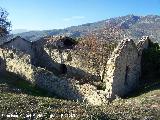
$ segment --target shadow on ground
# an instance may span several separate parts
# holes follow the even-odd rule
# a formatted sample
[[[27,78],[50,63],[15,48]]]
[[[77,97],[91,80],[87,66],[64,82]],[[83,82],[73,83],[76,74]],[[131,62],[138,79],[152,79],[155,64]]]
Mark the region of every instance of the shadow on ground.
[[[57,97],[52,94],[47,92],[46,90],[39,88],[36,86],[21,78],[15,74],[14,73],[6,72],[8,73],[0,74],[0,93],[7,93],[5,92],[9,93],[24,94],[26,94],[34,96],[49,97]]]
[[[123,97],[125,98],[129,98],[136,97],[149,92],[156,90],[160,90],[160,78],[153,78],[155,79],[151,78],[154,80],[142,80],[142,82],[140,84],[139,88],[131,93],[127,96]]]

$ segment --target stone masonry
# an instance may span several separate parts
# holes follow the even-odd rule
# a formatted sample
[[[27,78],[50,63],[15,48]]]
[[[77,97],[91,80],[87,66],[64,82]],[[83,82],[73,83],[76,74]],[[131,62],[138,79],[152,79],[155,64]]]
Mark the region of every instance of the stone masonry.
[[[105,75],[106,89],[107,94],[108,92],[108,96],[107,97],[111,98],[115,98],[117,94],[117,96],[124,96],[138,87],[139,83],[139,79],[141,74],[141,57],[143,49],[147,49],[148,45],[148,41],[149,39],[148,37],[144,37],[137,45],[137,47],[133,40],[129,39],[123,40],[114,51],[110,59],[108,60],[107,65],[107,71]]]
[[[82,102],[86,102],[92,105],[99,105],[104,104],[105,100],[105,96],[98,91],[97,91],[95,86],[89,84],[85,84],[81,85],[78,83],[80,82],[73,79],[69,79],[64,77],[58,77],[51,72],[44,69],[45,68],[36,67],[32,65],[30,59],[30,55],[24,54],[23,52],[19,51],[15,51],[11,49],[6,49],[2,48],[4,49],[0,49],[0,57],[4,62],[5,67],[4,69],[9,72],[13,73],[35,85],[39,87],[47,90],[51,93],[55,94],[60,97],[63,98],[71,100],[77,100]]]
[[[65,37],[61,37],[61,39],[55,36],[55,38],[54,42],[48,43],[42,44],[44,45],[38,45],[41,44],[37,42],[37,44],[38,44],[36,48],[37,50],[36,55],[38,55],[38,58],[43,60],[38,63],[41,67],[45,67],[49,70],[53,71],[54,69],[52,68],[56,68],[57,71],[61,71],[60,66],[61,68],[61,64],[63,64],[66,66],[67,72],[70,76],[88,76],[92,77],[92,79],[96,80],[100,80],[100,73],[98,73],[99,69],[101,69],[102,65],[96,64],[92,58],[88,58],[87,61],[82,57],[82,53],[75,49],[74,50],[75,45],[73,48],[71,48],[72,46],[65,46],[63,42],[60,41],[62,38],[62,40],[66,38]],[[59,47],[59,46],[62,48],[61,50]],[[58,47],[56,46],[58,43]],[[86,58],[88,57],[86,56],[85,56]],[[94,67],[97,66],[99,67]]]
[[[107,63],[106,69],[104,75],[104,81],[106,84],[106,90],[97,90],[97,87],[88,83],[79,84],[81,82],[71,78],[67,78],[64,76],[57,76],[52,72],[44,69],[48,59],[52,61],[53,66],[56,65],[52,57],[50,59],[50,53],[48,53],[44,50],[43,52],[48,54],[46,59],[37,59],[37,61],[41,63],[44,62],[42,67],[37,67],[32,64],[31,59],[31,55],[22,52],[22,51],[5,48],[0,48],[0,71],[5,70],[13,73],[35,85],[39,86],[39,87],[47,90],[50,92],[55,94],[60,97],[67,99],[74,100],[78,100],[82,102],[86,102],[92,105],[101,105],[106,103],[108,98],[114,98],[117,96],[124,96],[135,89],[138,85],[141,72],[141,57],[143,49],[147,49],[149,37],[143,37],[143,39],[136,45],[132,39],[126,39],[120,42],[116,49],[115,49]],[[77,70],[74,67],[81,70],[78,66],[74,66],[72,71]],[[53,71],[58,69],[52,67]],[[59,54],[57,52],[52,55]],[[48,64],[49,67],[52,64]],[[44,55],[42,58],[46,55],[42,54]]]

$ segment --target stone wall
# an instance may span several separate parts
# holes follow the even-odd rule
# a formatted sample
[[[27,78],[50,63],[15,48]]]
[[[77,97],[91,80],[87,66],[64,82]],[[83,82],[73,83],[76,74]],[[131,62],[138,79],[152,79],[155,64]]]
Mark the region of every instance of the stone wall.
[[[106,92],[108,98],[115,98],[116,95],[120,96],[124,96],[135,89],[138,86],[139,80],[141,73],[141,57],[143,49],[147,49],[148,45],[148,37],[144,37],[139,41],[137,45],[135,44],[133,40],[127,39],[122,41],[114,51],[111,57],[108,61],[106,66],[106,70],[102,71],[104,76],[104,82],[106,82],[106,87],[105,94]],[[76,50],[72,49],[64,49],[61,51],[55,48],[50,48],[44,45],[44,46],[40,49],[44,51],[38,53],[43,53],[40,56],[44,63],[40,62],[45,66],[43,67],[49,67],[53,69],[56,68],[57,71],[60,71],[60,64],[65,64],[67,68],[67,72],[72,76],[76,75],[83,76],[83,79],[87,79],[86,75],[96,76],[98,75],[96,69],[91,68],[87,65],[87,61],[82,60],[79,54]],[[93,76],[92,78],[89,80],[93,80]],[[101,79],[97,79],[95,80],[99,80]]]
[[[0,54],[1,60],[2,58],[5,64],[5,67],[6,71],[12,72],[20,76],[25,79],[30,81],[33,82],[32,79],[33,81],[32,76],[33,68],[31,64],[31,56],[27,54],[25,54],[22,52],[17,50],[5,49],[0,49]]]
[[[3,46],[4,48],[8,48],[15,49],[22,51],[27,54],[33,55],[34,53],[33,49],[31,48],[33,47],[32,42],[26,40],[18,36],[14,38],[9,41],[4,43]]]
[[[138,63],[139,61],[138,65],[139,63],[138,67],[139,65],[140,75],[141,78],[141,63],[143,50],[148,48],[149,46],[150,38],[147,36],[143,36],[139,42],[138,42],[136,46],[137,46],[139,58]]]
[[[35,80],[36,78],[36,84],[42,88],[43,88],[53,93],[62,98],[68,99],[71,100],[77,100],[81,102],[85,102],[90,104],[91,105],[101,105],[106,103],[106,99],[104,94],[103,93],[99,93],[102,91],[97,91],[96,87],[92,85],[88,84],[86,84],[80,85],[79,82],[74,79],[60,78],[57,77],[50,72],[43,69],[40,69],[36,71]]]
[[[109,47],[109,42],[103,42],[106,44],[100,45],[104,47],[103,48],[95,49],[98,51],[94,51],[90,48],[84,47],[81,42],[81,45],[80,43],[75,45],[67,46],[63,43],[63,37],[59,38],[60,37],[54,38],[50,37],[52,38],[48,38],[49,40],[48,42],[47,39],[42,39],[38,42],[35,42],[36,46],[36,58],[38,58],[37,66],[39,66],[48,69],[49,71],[53,71],[55,74],[54,67],[58,73],[61,73],[61,65],[65,65],[67,70],[67,74],[71,76],[78,77],[84,76],[84,78],[90,79],[98,81],[102,80],[102,74],[105,68],[106,67],[104,67],[108,59],[107,57],[111,54],[112,50],[109,52],[111,53],[108,52],[109,50],[110,49],[114,49],[113,47],[115,47],[115,43],[110,46]],[[107,48],[106,45],[109,49],[107,49],[105,48]],[[102,53],[101,51],[103,51],[103,55]]]
[[[96,63],[92,60],[94,59],[88,59],[88,61],[87,61],[84,59],[82,57],[79,52],[73,49],[66,49],[60,52],[59,51],[58,49],[52,49],[45,47],[44,46],[44,50],[46,55],[44,56],[42,55],[40,56],[44,58],[40,58],[44,60],[48,57],[45,57],[47,56],[49,57],[51,62],[48,62],[47,61],[46,66],[51,66],[51,64],[52,62],[52,66],[56,68],[57,70],[61,71],[60,68],[60,64],[65,64],[67,68],[67,73],[72,76],[87,76],[91,77],[91,78],[96,80],[100,80],[100,73],[97,72],[100,66],[99,64],[98,67],[94,67]],[[54,62],[56,64],[53,64]],[[47,65],[48,64],[50,65]]]
[[[9,41],[2,44],[1,47],[2,48],[6,49],[5,48],[11,49],[17,51],[15,50],[20,51],[21,51],[26,54],[29,54],[31,57],[31,61],[34,65],[35,61],[35,47],[32,42],[28,41],[24,39],[19,36],[18,36],[14,38]]]
[[[148,45],[148,38],[145,38],[136,45],[133,40],[129,39],[123,40],[114,51],[112,55],[108,61],[106,66],[106,70],[104,70],[104,82],[106,82],[106,87],[105,91],[99,90],[93,85],[86,82],[82,84],[78,81],[76,79],[63,77],[61,76],[57,77],[56,72],[59,73],[61,64],[65,64],[67,68],[67,72],[72,74],[81,76],[81,79],[86,79],[86,74],[96,75],[96,70],[90,69],[85,63],[81,61],[81,57],[73,50],[68,50],[66,49],[61,52],[56,49],[50,49],[45,46],[35,46],[34,51],[35,49],[35,55],[36,65],[42,67],[35,67],[32,63],[32,55],[27,54],[22,52],[15,49],[5,49],[7,48],[0,49],[0,60],[2,60],[2,64],[0,64],[0,69],[8,71],[13,73],[40,87],[45,89],[52,93],[56,94],[58,96],[66,99],[83,101],[87,102],[92,105],[101,105],[106,103],[106,98],[115,98],[117,94],[119,96],[123,96],[127,94],[138,86],[141,69],[141,57],[143,49],[147,49]],[[49,68],[49,71],[44,68]]]
[[[36,67],[30,64],[31,63],[30,58],[31,60],[30,55],[24,54],[23,52],[11,50],[12,49],[0,49],[0,58],[4,60],[5,62],[6,71],[12,72],[13,73],[26,80],[35,85],[36,85],[41,88],[45,89],[54,94],[55,94],[60,97],[63,98],[67,99],[72,100],[84,101],[92,105],[100,105],[104,103],[105,101],[105,96],[98,91],[97,90],[95,86],[88,84],[86,84],[80,85],[79,82],[74,79],[70,79],[63,77],[59,77],[55,76],[52,72],[45,70],[44,68]]]
[[[117,96],[124,96],[138,87],[139,83],[139,79],[141,74],[141,57],[143,49],[147,49],[148,45],[148,38],[146,39],[144,39],[137,44],[137,47],[133,40],[129,39],[123,40],[114,51],[110,59],[108,60],[107,65],[107,71],[104,77],[104,79],[106,83],[106,92],[108,93],[108,97],[111,98],[115,98],[117,94]]]
[[[93,60],[92,62],[90,61],[91,64],[87,64],[88,60],[87,62],[83,59],[81,57],[74,49],[64,49],[60,51],[59,49],[55,48],[51,48],[46,46],[46,44],[44,45],[40,45],[36,43],[35,47],[36,49],[36,53],[35,57],[37,58],[37,65],[35,66],[39,66],[47,69],[55,73],[61,73],[61,65],[64,64],[66,66],[67,70],[67,74],[71,76],[75,76],[79,77],[84,76],[89,76],[96,79],[97,81],[97,78],[100,79],[100,76],[98,76],[96,66],[94,70],[93,67]]]
[[[143,50],[148,48],[150,39],[149,38],[148,36],[143,36],[139,42],[137,44],[137,46],[136,44],[140,57],[142,54]]]

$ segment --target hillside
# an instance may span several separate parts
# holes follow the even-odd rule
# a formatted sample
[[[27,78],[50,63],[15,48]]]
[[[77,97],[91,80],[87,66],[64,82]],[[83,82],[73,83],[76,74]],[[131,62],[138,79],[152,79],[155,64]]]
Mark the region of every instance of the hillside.
[[[95,120],[110,119],[120,119],[124,120],[128,119],[129,120],[133,119],[140,120],[158,120],[160,117],[160,83],[158,82],[151,85],[145,85],[141,87],[141,88],[126,99],[122,99],[118,98],[110,103],[102,107],[93,107],[86,104],[67,100],[65,100],[54,97],[51,98],[44,90],[38,90],[33,86],[17,77],[12,75],[9,73],[6,75],[1,76],[0,81],[0,108],[2,115],[0,115],[0,119],[10,119],[8,115],[18,115],[19,119],[30,118],[29,116],[31,113],[32,118],[36,119],[36,117],[40,119],[49,119],[47,118],[57,119],[61,118],[67,120],[73,119],[75,120],[82,119],[86,120],[91,119]],[[12,119],[16,119],[16,116],[12,117]]]
[[[156,15],[139,16],[131,15],[126,15],[128,16],[124,16],[113,18],[112,18],[97,22],[93,23],[89,23],[77,26],[67,27],[69,28],[63,29],[58,29],[39,31],[31,31],[18,34],[14,34],[16,35],[14,36],[19,35],[29,40],[33,40],[32,41],[39,39],[41,37],[51,35],[66,35],[74,37],[77,37],[85,35],[89,32],[91,32],[95,30],[103,29],[106,26],[111,25],[116,26],[124,30],[124,32],[126,35],[131,37],[135,39],[139,38],[145,35],[147,35],[151,37],[154,41],[156,41],[160,42],[160,16]]]

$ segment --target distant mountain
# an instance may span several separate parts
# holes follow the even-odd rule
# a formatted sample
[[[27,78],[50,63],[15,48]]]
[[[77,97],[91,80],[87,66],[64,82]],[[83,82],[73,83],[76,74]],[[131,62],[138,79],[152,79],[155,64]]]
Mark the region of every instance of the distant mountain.
[[[12,34],[16,34],[26,32],[28,32],[28,30],[24,29],[14,29],[13,31],[12,29]]]
[[[74,37],[77,37],[85,35],[89,32],[93,32],[92,31],[104,28],[107,24],[108,23],[118,27],[124,30],[124,32],[126,35],[131,37],[136,40],[144,35],[148,35],[149,36],[155,41],[156,41],[160,42],[160,16],[156,15],[139,16],[131,15],[126,15],[128,16],[124,16],[108,19],[101,21],[93,23],[89,23],[77,26],[75,26],[69,27],[65,29],[58,29],[39,31],[32,31],[16,34],[14,35],[18,35],[32,41],[39,39],[41,37],[51,35],[66,35]]]

